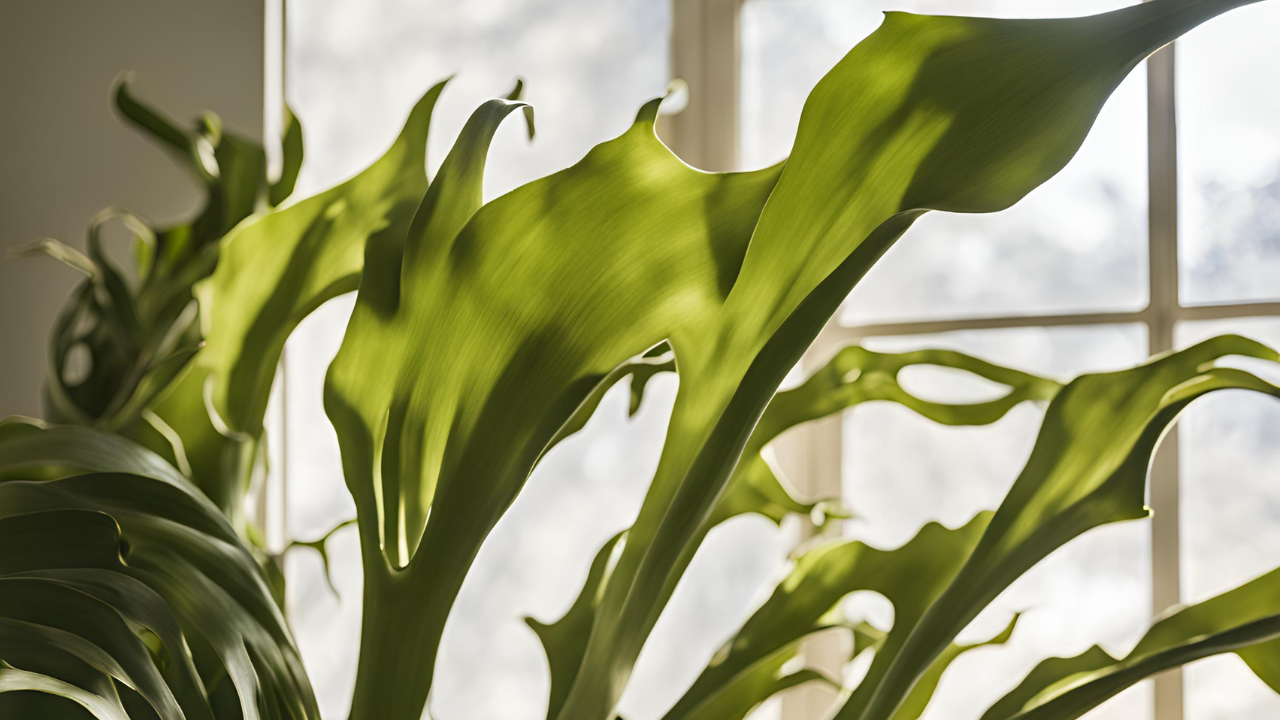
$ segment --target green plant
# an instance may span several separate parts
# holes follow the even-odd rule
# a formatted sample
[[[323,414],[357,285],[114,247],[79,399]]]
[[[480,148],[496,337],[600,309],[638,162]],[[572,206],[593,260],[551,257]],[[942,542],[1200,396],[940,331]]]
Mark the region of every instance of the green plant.
[[[883,354],[848,347],[799,387],[778,394],[777,387],[851,288],[926,209],[986,213],[1009,206],[1062,168],[1078,148],[1106,97],[1144,57],[1190,28],[1248,0],[1156,0],[1099,17],[1018,21],[893,15],[825,77],[808,99],[793,152],[785,164],[748,173],[706,174],[683,165],[653,135],[658,101],[645,105],[632,128],[571,167],[482,205],[480,189],[488,143],[518,98],[489,101],[474,112],[430,184],[422,165],[436,85],[415,108],[391,151],[358,177],[312,198],[279,208],[301,161],[301,133],[290,124],[285,178],[268,189],[259,149],[204,122],[192,135],[119,92],[120,109],[209,181],[210,211],[139,246],[141,287],[128,288],[91,235],[89,256],[46,243],[90,275],[55,334],[50,408],[61,427],[14,419],[0,426],[0,533],[9,541],[0,563],[0,692],[9,708],[118,717],[316,717],[316,705],[274,596],[274,568],[240,509],[252,475],[261,467],[265,402],[285,338],[304,316],[335,295],[358,288],[357,306],[325,385],[325,407],[341,442],[344,472],[359,514],[365,610],[352,719],[421,717],[445,620],[478,549],[547,450],[583,425],[607,388],[629,377],[635,403],[653,373],[678,371],[681,383],[660,465],[636,523],[600,550],[577,602],[555,623],[532,622],[552,666],[548,719],[609,720],[639,652],[701,540],[717,522],[751,511],[776,519],[818,508],[790,497],[758,452],[786,429],[866,401],[892,401],[944,424],[989,424],[1023,401],[1049,402],[1035,450],[1001,506],[956,529],[931,524],[901,548],[882,551],[851,540],[815,543],[665,718],[741,718],[769,695],[800,683],[838,681],[792,665],[802,639],[825,628],[848,627],[857,653],[875,649],[868,673],[833,712],[838,719],[901,720],[920,716],[946,666],[969,648],[956,635],[1009,584],[1061,545],[1100,525],[1142,518],[1147,466],[1161,435],[1185,405],[1214,389],[1239,388],[1280,396],[1280,388],[1216,362],[1229,355],[1280,361],[1275,351],[1242,337],[1223,336],[1122,372],[1084,375],[1064,385],[947,351]],[[1115,659],[1097,647],[1074,658],[1045,660],[983,720],[1072,719],[1152,673],[1216,653],[1236,652],[1273,688],[1280,689],[1278,570],[1218,597],[1162,617],[1129,656]],[[959,368],[1008,386],[1005,397],[972,406],[923,402],[896,383],[901,368],[921,364]],[[840,616],[839,600],[856,590],[878,591],[895,605],[894,626],[886,633]],[[86,384],[67,383],[63,358],[82,342],[95,360]],[[70,316],[91,316],[88,334]],[[1006,642],[1014,625],[987,642]]]

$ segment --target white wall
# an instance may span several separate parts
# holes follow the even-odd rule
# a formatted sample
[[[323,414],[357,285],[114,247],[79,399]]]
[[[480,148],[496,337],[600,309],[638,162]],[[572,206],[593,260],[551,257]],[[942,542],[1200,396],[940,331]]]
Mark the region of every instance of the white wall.
[[[42,0],[0,3],[0,89],[0,252],[48,236],[83,247],[86,222],[106,205],[122,205],[156,221],[175,220],[194,210],[199,199],[194,185],[163,156],[116,119],[108,99],[113,80],[122,71],[136,71],[135,93],[185,122],[206,108],[218,112],[229,129],[260,138],[263,120],[264,0]],[[0,414],[39,415],[48,332],[62,300],[80,277],[48,258],[0,260]]]

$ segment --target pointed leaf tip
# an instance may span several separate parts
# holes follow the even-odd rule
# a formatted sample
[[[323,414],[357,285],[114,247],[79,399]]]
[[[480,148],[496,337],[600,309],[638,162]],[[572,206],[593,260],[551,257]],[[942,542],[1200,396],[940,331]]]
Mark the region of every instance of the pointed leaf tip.
[[[651,128],[656,122],[659,110],[664,98],[661,97],[650,100],[643,105],[637,114],[634,125],[646,125]]]
[[[532,141],[535,137],[536,131],[533,105],[522,102],[518,104],[522,108],[526,126],[528,140]],[[525,85],[523,78],[518,77],[515,86],[504,98],[509,101],[519,101],[522,97]]]

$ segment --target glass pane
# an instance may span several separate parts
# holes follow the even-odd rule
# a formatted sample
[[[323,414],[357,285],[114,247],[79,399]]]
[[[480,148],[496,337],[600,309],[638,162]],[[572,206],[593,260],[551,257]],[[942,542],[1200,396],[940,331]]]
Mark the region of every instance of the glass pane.
[[[355,302],[352,295],[328,303],[303,322],[287,342],[284,369],[287,384],[285,422],[287,430],[286,457],[286,527],[289,538],[310,541],[320,537],[337,524],[355,516],[355,508],[344,482],[336,436],[323,411],[322,396],[324,374],[338,349],[344,328]],[[362,577],[356,528],[349,527],[335,534],[327,544],[337,596],[328,586],[319,554],[306,550],[295,550],[286,555],[287,609],[290,622],[325,717],[345,715],[354,683],[359,638]]]
[[[1123,83],[1106,107],[1079,154],[1068,168],[1011,209],[992,215],[929,214],[919,221],[852,293],[839,319],[849,325],[923,318],[1124,310],[1137,309],[1146,303],[1146,206],[1145,75],[1139,70]],[[1009,16],[1080,15],[1118,7],[1125,2],[1061,0],[1033,3],[988,0],[889,2],[885,0],[748,0],[743,11],[743,156],[751,167],[782,159],[790,149],[804,98],[818,79],[858,41],[879,25],[882,10]]]
[[[1276,43],[1275,28],[1280,27],[1280,6],[1265,3],[1233,12],[1193,31],[1177,43],[1177,83],[1179,132],[1181,297],[1187,303],[1233,302],[1280,298],[1280,289],[1274,280],[1280,273],[1280,88],[1275,81],[1276,68],[1280,67],[1280,43]]]
[[[929,720],[973,720],[1014,685],[1043,657],[1075,655],[1097,642],[1113,652],[1126,652],[1150,623],[1149,525],[1146,521],[1112,525],[1094,531],[1059,550],[1011,586],[961,635],[964,640],[984,639],[1000,631],[1013,612],[1025,611],[1010,645],[976,651],[961,658],[944,677],[925,717]],[[850,535],[883,547],[905,543],[926,521],[937,520],[952,527],[962,524],[979,511],[998,506],[1033,446],[1044,407],[1024,403],[991,427],[948,428],[921,418],[898,406],[885,403],[857,407],[845,415],[843,490],[856,518],[847,525]],[[1114,369],[1139,363],[1147,350],[1144,327],[1134,325],[951,332],[937,335],[871,339],[864,343],[872,349],[898,351],[926,347],[950,347],[1014,367],[1064,378],[1083,372]],[[915,378],[912,390],[927,398],[954,402],[980,400],[991,388],[940,376]],[[1150,688],[1145,684],[1124,693],[1087,716],[1091,720],[1129,720],[1151,716]]]
[[[1224,390],[1194,402],[1179,422],[1182,568],[1185,600],[1194,603],[1224,592],[1280,565],[1280,412],[1280,402],[1251,393]],[[1264,686],[1238,658],[1230,656],[1192,665],[1186,673],[1187,720],[1215,720],[1219,718],[1280,716],[1280,697]],[[1183,346],[1229,331],[1246,335],[1275,347],[1280,345],[1280,318],[1187,323],[1178,328],[1177,341]],[[1243,361],[1237,364],[1279,383],[1280,373],[1269,363]]]
[[[486,191],[490,197],[568,165],[582,157],[591,146],[625,131],[643,101],[662,95],[668,83],[670,4],[663,0],[626,0],[599,4],[584,0],[474,0],[464,3],[404,0],[314,0],[288,5],[288,100],[305,125],[308,152],[300,189],[312,193],[356,173],[381,154],[393,140],[413,103],[433,84],[456,72],[433,117],[428,155],[428,168],[437,168],[468,115],[484,100],[507,94],[519,77],[526,81],[524,99],[536,107],[539,137],[530,145],[517,117],[505,124],[494,144],[487,170]]]

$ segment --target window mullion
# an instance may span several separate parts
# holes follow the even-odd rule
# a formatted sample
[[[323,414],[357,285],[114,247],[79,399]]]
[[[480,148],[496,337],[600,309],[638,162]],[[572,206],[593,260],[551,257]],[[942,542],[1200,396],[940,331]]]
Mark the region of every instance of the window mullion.
[[[967,317],[938,320],[916,320],[845,327],[834,323],[829,329],[828,336],[822,341],[843,344],[856,342],[868,337],[877,337],[931,334],[964,330],[994,330],[1033,327],[1041,328],[1048,327],[1106,325],[1119,325],[1137,323],[1150,323],[1150,310],[1133,311],[975,317]]]
[[[678,156],[696,167],[710,171],[732,171],[738,169],[740,46],[739,23],[741,0],[672,0],[671,74],[687,83],[688,105],[678,114],[661,117],[658,132]]]
[[[257,491],[255,521],[263,533],[269,551],[281,554],[292,540],[288,523],[289,451],[288,347],[281,349],[272,396],[267,412],[268,429],[266,436],[268,465],[265,480]],[[277,174],[282,163],[282,150],[279,139],[283,130],[286,84],[285,44],[287,40],[285,0],[264,0],[264,66],[263,70],[264,92],[264,144],[270,171]]]
[[[1148,323],[1149,350],[1153,355],[1173,349],[1175,324],[1179,309],[1177,253],[1177,154],[1174,45],[1169,45],[1147,60],[1148,102],[1149,248],[1150,316]],[[1178,454],[1177,432],[1175,427],[1169,432],[1157,453],[1151,469],[1150,505],[1153,511],[1151,530],[1152,613],[1157,616],[1181,603],[1181,577]],[[1154,684],[1154,720],[1183,720],[1182,672],[1176,669],[1156,677]]]

